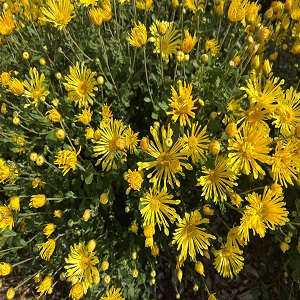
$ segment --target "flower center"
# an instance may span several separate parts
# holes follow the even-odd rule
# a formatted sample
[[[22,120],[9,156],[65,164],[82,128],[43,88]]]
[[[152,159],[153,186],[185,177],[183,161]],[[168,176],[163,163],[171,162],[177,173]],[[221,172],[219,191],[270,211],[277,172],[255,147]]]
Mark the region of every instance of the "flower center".
[[[156,197],[154,197],[150,200],[149,205],[151,210],[156,212],[159,211],[161,205],[161,201]]]
[[[85,95],[87,90],[87,85],[86,83],[81,81],[78,85],[78,89],[79,93],[82,93],[80,94]]]
[[[91,262],[89,258],[85,256],[84,255],[80,261],[80,266],[82,270],[85,270],[89,268],[91,264]]]
[[[217,182],[219,179],[219,173],[215,170],[210,170],[209,173],[209,177],[211,182]]]
[[[39,90],[36,90],[31,93],[31,97],[35,100],[40,98],[42,96]]]
[[[187,237],[192,237],[194,234],[195,230],[195,226],[194,224],[190,224],[188,225],[187,225],[185,229]]]
[[[251,157],[255,154],[254,151],[254,146],[250,143],[246,142],[242,145],[241,150],[241,156],[244,158],[253,158]]]
[[[55,20],[55,22],[59,24],[63,24],[65,23],[65,19],[66,19],[64,14],[60,12],[56,15]]]
[[[195,150],[196,150],[197,146],[198,146],[198,142],[196,137],[194,136],[190,136],[192,137],[189,137],[188,141],[188,145],[190,149]]]
[[[117,151],[117,146],[116,144],[117,138],[113,138],[113,139],[109,141],[109,150],[113,152]]]
[[[162,40],[161,42],[161,46],[162,52],[167,50],[167,49],[169,45],[169,44],[166,40]]]
[[[170,166],[170,165],[172,161],[172,157],[169,153],[163,152],[162,152],[157,159],[158,162],[164,167]]]

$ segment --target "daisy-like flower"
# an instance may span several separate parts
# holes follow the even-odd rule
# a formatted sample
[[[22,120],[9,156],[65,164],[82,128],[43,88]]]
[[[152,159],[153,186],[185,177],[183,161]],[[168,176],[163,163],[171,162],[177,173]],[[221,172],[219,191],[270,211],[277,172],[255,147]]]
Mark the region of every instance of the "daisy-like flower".
[[[52,106],[52,109],[46,112],[46,118],[52,121],[53,122],[60,122],[62,118],[61,117],[60,113],[58,112],[54,106]]]
[[[40,293],[39,297],[43,296],[43,295],[48,293],[51,290],[52,286],[52,280],[51,276],[46,276],[40,285],[36,288],[38,293]]]
[[[74,5],[72,4],[70,0],[47,0],[46,5],[46,6],[41,8],[41,12],[44,16],[40,19],[43,21],[53,23],[55,27],[56,27],[60,30],[61,30],[67,26],[67,25],[71,20],[71,19],[75,17]]]
[[[219,45],[217,40],[215,39],[209,39],[211,40],[207,40],[205,44],[205,49],[207,53],[210,49],[212,57],[214,57],[218,54],[220,47],[220,45]]]
[[[185,6],[189,9],[193,11],[194,13],[198,11],[199,10],[203,11],[203,6],[204,0],[186,0],[185,2]]]
[[[83,285],[84,293],[86,294],[88,288],[92,286],[93,282],[93,277],[98,274],[99,275],[98,269],[94,266],[99,263],[99,261],[94,252],[89,252],[87,248],[84,243],[75,244],[70,247],[70,252],[67,259],[65,258],[67,273],[67,277],[77,276],[79,282]]]
[[[20,197],[18,196],[13,196],[8,199],[9,200],[9,204],[8,207],[13,210],[17,212],[21,211],[20,210]]]
[[[279,99],[275,110],[272,117],[276,120],[271,124],[275,124],[275,128],[280,128],[280,133],[285,136],[294,135],[296,126],[300,123],[300,103],[299,105],[300,94],[292,87],[285,91],[285,98]]]
[[[8,35],[7,36],[11,34],[15,27],[15,21],[12,14],[11,10],[6,10],[8,11],[3,10],[2,14],[0,16],[0,34],[4,35]]]
[[[46,203],[46,196],[43,194],[36,194],[38,195],[33,195],[31,196],[31,200],[29,206],[31,207],[38,208],[43,207]]]
[[[236,275],[243,269],[244,264],[243,251],[238,248],[240,247],[230,245],[226,243],[222,245],[220,250],[215,250],[214,252],[215,258],[213,264],[215,268],[221,276],[226,277],[233,278],[233,274]]]
[[[246,245],[246,241],[245,241],[243,236],[241,235],[240,228],[241,227],[237,226],[230,229],[227,235],[227,240],[226,245],[233,247],[237,247],[242,246],[242,247]]]
[[[69,296],[70,298],[71,296],[72,300],[78,300],[82,298],[83,298],[84,294],[83,285],[79,282],[78,282],[74,285],[73,285],[70,291]]]
[[[16,180],[16,179],[18,176],[18,166],[15,162],[11,161],[7,161],[4,159],[0,157],[0,183],[9,182],[7,183],[14,184]]]
[[[51,92],[48,92],[43,85],[45,78],[44,72],[43,74],[42,72],[40,76],[39,73],[36,68],[30,68],[29,73],[29,74],[31,78],[29,82],[26,80],[22,81],[25,88],[26,89],[24,93],[25,97],[33,99],[33,101],[29,103],[24,105],[24,109],[25,108],[31,105],[35,105],[36,108],[38,105],[38,100],[45,101],[46,96]]]
[[[70,100],[75,102],[75,105],[78,105],[79,108],[83,107],[87,107],[89,104],[92,105],[94,100],[91,98],[95,96],[94,91],[98,90],[97,86],[97,82],[94,77],[95,73],[85,67],[84,63],[83,61],[79,67],[78,61],[75,66],[70,68],[70,74],[65,77],[68,82],[63,84],[68,92],[68,97]]]
[[[175,123],[179,117],[180,126],[186,126],[187,123],[190,127],[191,126],[190,117],[193,118],[195,117],[195,113],[192,111],[198,108],[194,106],[195,102],[197,102],[198,99],[193,100],[191,95],[193,87],[191,83],[187,86],[185,81],[182,85],[182,80],[178,80],[177,85],[178,83],[178,87],[179,93],[177,93],[177,92],[173,86],[171,86],[172,94],[172,95],[171,99],[168,99],[170,108],[174,109],[173,110],[169,112],[165,112],[168,114],[166,115],[172,115],[172,119]]]
[[[291,138],[288,142],[278,141],[275,148],[275,152],[272,157],[272,169],[273,179],[275,183],[279,182],[282,186],[288,187],[287,183],[294,185],[292,179],[297,180],[297,176],[299,171],[300,165],[300,157],[298,153],[299,146],[299,142],[292,139]]]
[[[265,235],[267,227],[274,231],[276,225],[282,226],[289,221],[288,217],[288,212],[285,207],[284,196],[281,194],[277,194],[267,186],[264,189],[263,195],[260,195],[254,192],[252,194],[248,194],[245,198],[249,203],[246,207],[244,212],[244,216],[241,218],[240,231],[245,241],[249,242],[249,230],[252,229],[254,234],[258,233],[262,239]]]
[[[12,229],[14,224],[14,220],[13,213],[12,209],[6,206],[0,206],[0,228],[1,232],[5,230],[8,227],[11,231]]]
[[[172,244],[177,244],[177,250],[181,249],[180,250],[179,259],[185,261],[188,254],[193,260],[197,253],[203,255],[203,249],[207,250],[210,245],[209,239],[216,239],[216,237],[210,234],[205,232],[206,228],[201,227],[197,227],[198,225],[205,224],[209,223],[209,219],[203,218],[198,210],[196,210],[190,213],[185,213],[185,217],[183,219],[179,219],[178,223],[176,224],[178,227],[175,231],[173,239]]]
[[[143,182],[143,178],[142,177],[141,172],[135,171],[137,170],[131,171],[129,168],[128,173],[126,177],[126,180],[129,184],[129,186],[127,190],[126,189],[126,194],[128,194],[132,188],[134,190],[140,191],[141,186]]]
[[[122,293],[120,288],[117,288],[117,289],[113,286],[112,286],[109,291],[106,292],[106,296],[103,296],[99,299],[102,300],[124,300],[126,299],[122,297]]]
[[[233,181],[237,179],[237,173],[231,170],[231,169],[227,164],[228,160],[226,156],[217,156],[215,163],[214,169],[210,169],[205,166],[202,167],[202,171],[205,175],[200,177],[198,180],[197,186],[202,185],[202,195],[200,196],[205,196],[205,200],[212,199],[216,204],[219,200],[223,201],[227,200],[227,192],[232,192],[231,188],[238,184]]]
[[[92,7],[89,11],[89,15],[92,23],[97,26],[100,27],[103,21],[101,10],[100,8],[96,7]]]
[[[52,239],[49,239],[48,241],[44,243],[40,246],[38,248],[40,251],[40,257],[45,260],[49,261],[50,259],[50,258],[54,252],[56,245],[56,241]]]
[[[162,58],[168,63],[169,62],[169,58],[174,54],[176,54],[181,44],[181,35],[179,31],[180,30],[175,29],[173,21],[172,23],[168,23],[167,29],[164,35],[161,35],[158,30],[158,27],[156,23],[153,23],[150,27],[150,31],[153,37],[149,38],[149,41],[154,43],[155,48],[153,52],[154,53],[161,53]]]
[[[175,223],[173,222],[180,218],[179,216],[174,208],[168,205],[174,204],[172,205],[177,205],[182,201],[178,200],[172,200],[174,196],[167,193],[166,189],[159,190],[155,188],[150,188],[148,192],[145,194],[143,198],[140,198],[141,204],[141,213],[144,220],[143,226],[150,225],[154,226],[157,224],[160,230],[162,225],[164,228],[165,235],[169,235],[169,231],[168,229],[169,225],[167,219],[169,219],[171,223]]]
[[[233,0],[230,4],[228,11],[228,20],[233,23],[235,23],[243,20],[245,16],[246,10],[245,12],[245,7],[244,7],[247,2],[248,1],[243,2],[240,0]]]
[[[200,124],[198,127],[198,122],[192,123],[190,131],[189,129],[186,134],[185,133],[182,140],[183,142],[183,146],[182,151],[187,152],[189,152],[193,163],[195,164],[202,161],[206,159],[205,152],[206,148],[207,150],[209,145],[210,141],[206,132],[207,127],[205,125],[202,129]]]
[[[131,30],[131,34],[128,33],[127,41],[133,46],[139,48],[143,47],[147,42],[147,31],[145,25],[138,21],[138,26],[135,22],[135,27]]]
[[[90,107],[87,109],[83,109],[81,113],[82,114],[76,115],[77,119],[76,122],[80,122],[85,125],[87,125],[91,122],[92,118],[93,112],[90,111]]]
[[[118,161],[122,164],[126,161],[126,144],[125,140],[126,140],[125,132],[127,128],[121,120],[117,120],[111,119],[110,123],[100,127],[100,140],[95,141],[96,146],[93,147],[94,154],[92,155],[95,157],[102,156],[96,161],[96,166],[102,163],[102,169],[108,171],[113,168],[113,169],[117,169]]]
[[[100,13],[101,13],[103,23],[104,22],[109,22],[112,18],[112,10],[110,0],[102,0],[101,3]]]
[[[270,165],[272,161],[271,157],[267,154],[273,149],[268,146],[272,142],[272,138],[269,137],[269,128],[258,124],[254,126],[248,123],[243,123],[234,137],[228,140],[229,143],[228,150],[231,151],[228,155],[229,159],[228,162],[231,166],[233,171],[240,172],[240,171],[247,175],[249,175],[252,171],[255,179],[257,179],[259,174],[265,175],[265,172],[262,168],[257,162],[265,163]]]
[[[184,40],[182,42],[181,46],[181,50],[186,54],[190,53],[191,51],[194,47],[198,40],[196,37],[195,32],[193,37],[192,37],[187,28],[184,32],[185,36]]]
[[[139,141],[137,137],[139,133],[134,133],[134,132],[129,125],[125,132],[125,138],[126,148],[129,149],[130,153],[131,154],[132,154],[136,151],[137,147]]]
[[[182,149],[182,140],[178,139],[173,145],[172,137],[173,133],[169,123],[166,130],[163,125],[161,129],[162,137],[162,143],[161,143],[158,132],[155,128],[151,127],[150,131],[154,139],[154,142],[150,140],[150,144],[145,151],[147,153],[155,159],[154,161],[146,162],[137,162],[139,171],[143,169],[150,170],[148,169],[156,168],[146,177],[151,178],[149,182],[154,184],[154,187],[160,188],[161,184],[161,181],[163,181],[163,186],[166,187],[168,183],[173,189],[174,187],[173,181],[178,186],[180,186],[180,181],[176,178],[176,174],[185,175],[182,171],[182,166],[189,170],[192,170],[192,166],[184,161],[188,160],[189,153],[181,151]]]
[[[59,165],[58,167],[63,170],[63,176],[67,174],[66,173],[72,169],[73,170],[75,170],[76,167],[77,157],[80,152],[81,148],[80,148],[78,152],[76,152],[76,149],[69,146],[69,149],[67,150],[60,150],[57,154],[55,158],[54,164]]]
[[[138,9],[147,11],[152,10],[152,8],[153,0],[137,0],[136,3],[136,8],[138,8]]]
[[[112,105],[112,104],[108,106],[107,104],[106,104],[102,106],[101,110],[102,111],[98,113],[101,114],[102,118],[102,122],[100,123],[110,123],[112,118],[113,118],[113,114],[110,109],[110,108]]]
[[[50,223],[46,224],[43,230],[43,233],[48,239],[49,237],[55,230],[55,225],[53,223]]]

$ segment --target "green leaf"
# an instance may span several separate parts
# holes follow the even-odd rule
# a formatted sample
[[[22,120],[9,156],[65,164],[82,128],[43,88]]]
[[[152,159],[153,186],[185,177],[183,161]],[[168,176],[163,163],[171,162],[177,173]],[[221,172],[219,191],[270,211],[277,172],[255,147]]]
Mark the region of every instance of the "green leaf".
[[[152,113],[151,115],[152,119],[157,120],[158,118],[158,114],[153,112]]]
[[[168,105],[164,102],[159,102],[158,105],[162,110],[166,111],[168,109]]]
[[[151,102],[151,99],[149,97],[145,97],[144,100],[146,102]]]
[[[92,183],[93,179],[93,174],[90,174],[89,176],[85,178],[85,183],[88,185]]]

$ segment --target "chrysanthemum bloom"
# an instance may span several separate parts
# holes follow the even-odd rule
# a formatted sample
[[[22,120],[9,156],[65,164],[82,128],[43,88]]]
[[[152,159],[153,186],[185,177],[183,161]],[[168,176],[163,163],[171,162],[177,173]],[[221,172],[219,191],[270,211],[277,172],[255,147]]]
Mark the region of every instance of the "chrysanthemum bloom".
[[[101,9],[96,7],[93,7],[93,8],[89,10],[89,14],[91,21],[94,25],[99,27],[100,26],[101,26],[103,20],[102,17]]]
[[[181,50],[186,54],[190,53],[191,51],[194,47],[198,40],[196,37],[195,32],[193,37],[192,37],[187,28],[184,32],[185,36],[184,40],[182,42],[181,46]]]
[[[38,248],[40,251],[40,257],[45,260],[49,261],[55,249],[56,245],[56,241],[52,239],[49,239],[49,240],[38,247]]]
[[[152,168],[156,168],[146,177],[151,178],[149,182],[154,184],[154,187],[160,188],[162,180],[164,182],[163,186],[166,187],[168,183],[173,189],[174,187],[173,181],[178,186],[180,186],[180,181],[176,178],[176,174],[185,175],[182,171],[182,166],[189,170],[192,170],[192,166],[188,163],[183,162],[189,159],[188,158],[189,152],[182,152],[182,140],[178,139],[174,144],[169,147],[169,139],[172,139],[173,132],[171,128],[169,123],[166,130],[163,125],[161,129],[162,137],[162,144],[159,137],[158,131],[151,126],[150,131],[154,139],[154,142],[150,140],[150,144],[145,151],[147,153],[155,159],[154,161],[146,162],[137,162],[139,172],[142,168],[148,170]]]
[[[296,40],[291,50],[289,51],[293,54],[296,55],[300,54],[300,42],[297,40]]]
[[[39,73],[36,68],[30,68],[29,73],[29,74],[31,78],[29,82],[26,80],[23,81],[23,84],[26,89],[24,93],[25,97],[33,99],[33,101],[28,104],[25,104],[24,107],[25,108],[31,105],[35,105],[36,108],[38,105],[38,100],[45,101],[46,96],[51,92],[48,92],[43,85],[45,78],[44,72],[43,74],[42,72],[40,76]]]
[[[0,81],[3,87],[8,87],[11,81],[11,73],[12,71],[8,72],[2,72],[0,76]]]
[[[276,108],[272,116],[276,120],[271,124],[275,124],[275,128],[280,128],[280,133],[285,136],[291,135],[295,133],[296,126],[300,123],[300,103],[299,105],[300,94],[292,87],[285,91],[285,98],[279,99],[277,103]]]
[[[112,18],[112,10],[110,0],[102,0],[101,3],[101,7],[100,9],[102,17],[102,21],[105,22],[109,22]]]
[[[8,35],[7,36],[11,34],[15,27],[15,21],[12,14],[11,10],[7,10],[6,12],[4,9],[0,17],[0,34],[4,35]]]
[[[297,180],[297,176],[299,171],[300,165],[300,157],[298,153],[299,145],[296,141],[292,139],[287,141],[289,142],[278,141],[275,148],[275,152],[272,157],[272,171],[273,179],[275,183],[279,182],[282,186],[288,187],[288,183],[294,185],[292,180]]]
[[[191,126],[190,117],[193,118],[195,117],[195,113],[192,111],[198,108],[193,105],[197,102],[198,98],[193,100],[191,95],[193,86],[190,82],[187,87],[186,82],[178,80],[177,85],[178,83],[178,88],[179,94],[172,85],[171,87],[172,95],[171,99],[168,99],[170,108],[174,109],[166,114],[168,115],[172,115],[172,119],[175,123],[179,117],[180,126],[185,126],[187,125]]]
[[[92,139],[94,136],[94,129],[91,127],[87,127],[85,132],[85,136],[87,140]]]
[[[107,104],[106,104],[102,106],[101,110],[102,111],[98,113],[101,114],[102,118],[102,122],[100,123],[110,123],[112,118],[113,118],[113,114],[111,110],[110,111],[110,106],[111,108],[112,104],[108,106]]]
[[[153,23],[150,27],[150,31],[152,35],[153,36],[149,38],[149,41],[154,43],[155,48],[153,52],[154,53],[161,53],[162,58],[168,63],[169,62],[169,58],[174,54],[176,54],[180,47],[181,41],[181,35],[179,31],[180,30],[175,29],[174,24],[173,22],[172,22],[168,24],[168,28],[165,34],[164,35],[160,35],[158,31],[157,23]]]
[[[231,188],[238,183],[234,182],[237,178],[237,173],[231,170],[231,169],[227,164],[228,160],[226,156],[217,156],[214,164],[216,168],[210,169],[205,166],[202,167],[202,171],[205,175],[200,177],[198,180],[197,186],[202,185],[202,192],[201,196],[205,196],[205,200],[212,199],[216,204],[219,200],[223,201],[227,200],[227,192],[232,192]]]
[[[73,285],[70,291],[69,296],[70,298],[71,296],[72,300],[78,300],[82,298],[83,298],[84,294],[84,292],[83,285],[79,282],[78,282],[74,285]]]
[[[137,137],[139,133],[136,133],[131,129],[130,124],[127,129],[125,131],[125,144],[127,149],[129,149],[130,154],[132,154],[136,151],[137,147],[139,141]]]
[[[56,159],[54,162],[54,164],[59,165],[58,167],[63,170],[63,176],[67,174],[66,173],[72,169],[73,170],[75,170],[76,167],[77,157],[80,152],[81,149],[81,147],[77,153],[75,148],[69,147],[69,149],[67,150],[60,150],[56,155]]]
[[[6,299],[8,300],[12,300],[14,298],[15,294],[15,288],[13,287],[11,287],[7,290],[6,295]]]
[[[49,22],[54,24],[54,26],[61,30],[67,26],[67,25],[71,20],[71,19],[75,17],[74,5],[72,4],[70,0],[47,0],[46,5],[46,6],[41,8],[41,12],[44,16],[40,19],[45,22]]]
[[[183,140],[183,146],[182,151],[187,152],[189,152],[193,163],[195,164],[202,161],[206,159],[205,152],[206,149],[208,149],[208,145],[210,141],[206,132],[207,127],[205,126],[201,128],[201,125],[198,126],[198,122],[191,124],[191,129],[187,131],[187,132],[183,137],[182,142]]]
[[[265,172],[262,168],[257,162],[268,164],[270,165],[273,159],[267,154],[273,149],[268,146],[272,142],[272,138],[269,137],[269,128],[258,124],[254,126],[248,123],[244,123],[239,129],[234,138],[228,140],[229,145],[227,150],[231,151],[228,155],[229,159],[228,162],[231,166],[234,171],[238,172],[242,172],[248,176],[252,171],[255,179],[257,179],[259,174],[265,175]]]
[[[106,296],[103,296],[99,299],[102,300],[124,300],[126,299],[122,297],[122,293],[120,288],[117,288],[117,289],[113,286],[112,286],[109,291],[106,292]]]
[[[145,197],[140,198],[141,208],[140,210],[143,218],[144,218],[143,226],[148,225],[152,225],[153,227],[157,224],[161,231],[161,226],[163,226],[165,234],[169,236],[169,231],[168,229],[169,225],[167,219],[169,219],[171,223],[174,223],[179,217],[174,208],[168,205],[174,204],[172,205],[177,205],[182,201],[178,200],[172,200],[174,196],[167,193],[166,189],[159,190],[155,188],[150,188],[148,192],[143,196]]]
[[[132,46],[139,48],[143,47],[147,42],[147,31],[145,25],[138,21],[138,26],[135,22],[135,27],[131,30],[131,34],[128,33],[127,40]]]
[[[263,195],[260,195],[254,192],[252,194],[248,194],[245,198],[250,204],[245,207],[244,215],[241,219],[240,231],[245,240],[245,241],[249,241],[249,230],[252,229],[254,234],[258,233],[262,239],[265,235],[267,227],[274,231],[276,225],[283,226],[287,222],[289,222],[287,209],[284,207],[286,203],[283,201],[284,197],[282,194],[278,195],[267,186],[264,189]]]
[[[136,3],[136,8],[138,8],[138,9],[147,11],[152,10],[152,8],[153,0],[137,0]]]
[[[245,13],[244,2],[243,4],[241,0],[233,0],[230,4],[228,11],[228,20],[233,23],[238,22],[243,20],[245,16],[246,11]]]
[[[67,259],[65,258],[67,273],[67,277],[77,276],[79,282],[83,285],[84,293],[86,294],[88,288],[92,286],[93,282],[93,274],[100,274],[95,266],[99,261],[94,252],[89,252],[87,248],[84,243],[80,243],[70,247],[70,252]]]
[[[58,112],[54,106],[52,106],[52,109],[46,112],[46,118],[50,120],[55,123],[56,122],[60,122],[62,118],[61,117],[60,113]]]
[[[49,223],[47,224],[46,224],[43,230],[43,234],[48,238],[55,230],[55,226],[56,227],[53,223]]]
[[[143,229],[145,238],[146,238],[145,243],[145,247],[150,247],[152,248],[154,244],[154,242],[153,237],[155,233],[155,228],[153,224],[147,224],[149,225],[145,225]]]
[[[240,248],[236,246],[232,246],[226,243],[222,245],[220,250],[215,250],[214,252],[215,258],[213,264],[215,268],[221,276],[226,277],[233,278],[233,274],[236,275],[243,269],[244,264],[243,251],[239,249]]]
[[[43,295],[48,293],[52,288],[52,280],[51,276],[46,276],[40,285],[36,288],[38,293],[40,293],[39,297],[43,296]]]
[[[179,260],[185,261],[188,254],[193,260],[198,252],[203,256],[203,249],[207,249],[210,244],[209,239],[216,239],[216,237],[210,234],[205,232],[207,230],[202,227],[197,227],[198,225],[205,224],[209,223],[209,219],[203,218],[198,210],[196,210],[190,213],[185,213],[185,218],[179,220],[177,224],[178,227],[175,231],[173,239],[172,244],[178,244],[177,249],[181,251],[179,256]]]
[[[8,199],[9,200],[9,204],[8,207],[13,210],[17,212],[21,211],[20,210],[20,197],[18,196],[13,196]]]
[[[218,54],[220,47],[220,45],[219,45],[217,40],[215,39],[210,39],[205,42],[205,50],[207,53],[210,49],[212,57],[214,57]]]
[[[90,107],[87,109],[83,109],[81,113],[82,114],[76,115],[77,119],[76,122],[80,122],[85,125],[87,125],[91,122],[92,118],[93,112],[90,111]]]
[[[199,10],[203,11],[203,6],[204,0],[186,0],[185,2],[185,6],[189,9],[193,11],[194,13],[198,11]]]
[[[9,207],[5,206],[0,206],[0,227],[1,231],[3,231],[8,227],[11,231],[14,224],[13,212],[12,211]]]
[[[143,182],[143,179],[141,173],[135,170],[133,171],[132,172],[129,168],[128,173],[128,175],[126,179],[128,181],[129,185],[128,189],[126,190],[126,194],[128,194],[132,188],[134,190],[140,191],[141,186]]]
[[[96,73],[85,67],[84,63],[83,61],[79,67],[78,61],[75,66],[70,68],[70,74],[64,77],[68,82],[63,84],[68,92],[68,97],[70,101],[74,101],[76,106],[77,104],[79,108],[86,107],[93,104],[93,99],[91,98],[95,96],[94,91],[98,90],[97,86],[97,82],[94,77]]]
[[[39,208],[45,205],[46,203],[46,196],[43,194],[36,194],[38,195],[33,195],[31,196],[31,200],[29,205],[30,207]]]
[[[122,165],[126,160],[126,149],[125,134],[126,126],[122,121],[118,120],[111,119],[110,123],[104,126],[101,126],[100,131],[100,140],[95,142],[96,146],[93,147],[94,154],[92,155],[95,157],[102,156],[96,161],[96,166],[102,163],[102,169],[108,171],[112,168],[116,170],[119,161]]]
[[[232,192],[231,194],[230,192],[230,199],[233,205],[237,206],[239,209],[242,205],[243,199],[236,193]]]
[[[0,183],[9,182],[7,183],[14,184],[16,179],[18,176],[18,166],[15,162],[11,161],[7,161],[4,159],[0,157]]]
[[[6,276],[10,274],[12,270],[12,266],[8,263],[2,262],[0,262],[0,276]]]
[[[261,6],[260,4],[253,2],[246,2],[245,5],[244,10],[245,8],[245,19],[248,23],[252,23],[257,19],[259,10],[260,10]]]
[[[14,95],[19,96],[23,95],[24,91],[25,90],[23,85],[17,78],[13,78],[10,83],[9,86],[9,91],[14,94]]]

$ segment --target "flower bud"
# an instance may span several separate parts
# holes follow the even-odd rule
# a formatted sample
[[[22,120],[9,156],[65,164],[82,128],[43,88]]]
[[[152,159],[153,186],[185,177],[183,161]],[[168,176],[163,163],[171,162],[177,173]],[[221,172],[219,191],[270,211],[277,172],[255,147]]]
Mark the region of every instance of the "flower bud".
[[[203,262],[197,261],[195,264],[195,268],[196,272],[203,276],[205,276],[204,271],[204,267],[202,263]]]
[[[20,118],[18,117],[13,117],[13,124],[17,126],[20,124]]]
[[[88,209],[87,208],[84,212],[83,216],[82,217],[83,221],[85,221],[85,222],[89,220],[91,215],[91,211]]]
[[[23,55],[23,59],[27,60],[31,57],[30,56],[28,52],[23,52],[22,57]]]
[[[106,194],[108,193],[102,193],[100,196],[100,203],[104,205],[108,203],[109,199],[108,195]]]
[[[35,161],[38,166],[42,166],[45,162],[45,160],[44,156],[40,155],[39,155],[36,160],[37,161]]]
[[[171,146],[172,148],[173,142],[171,138],[167,138],[164,140],[164,145],[165,143],[166,147],[170,148]]]
[[[133,278],[137,278],[139,273],[137,269],[133,269],[135,270],[132,270],[132,276]]]
[[[185,53],[184,55],[183,51],[177,51],[176,58],[177,62],[179,62],[179,63],[184,61],[185,59]]]
[[[6,298],[9,300],[13,299],[15,295],[15,289],[12,287],[11,287],[7,290],[6,294]]]
[[[146,151],[148,149],[149,145],[149,138],[147,137],[143,137],[140,142],[140,146],[143,151]]]
[[[103,85],[104,84],[104,80],[103,76],[98,76],[97,78],[97,82],[99,85]]]
[[[201,57],[201,61],[204,63],[208,63],[209,59],[208,55],[206,54],[202,54]]]
[[[66,136],[66,134],[64,130],[62,129],[58,129],[55,133],[55,134],[57,138],[58,139],[63,140]]]
[[[39,61],[40,65],[44,66],[45,64],[46,66],[46,60],[44,58],[40,58]]]
[[[232,122],[233,123],[229,123],[226,127],[225,131],[228,137],[229,138],[233,138],[235,135],[237,131],[237,127],[236,123]]]
[[[93,239],[89,241],[87,245],[87,248],[88,252],[93,252],[96,246],[96,241]]]
[[[38,156],[36,152],[32,152],[30,155],[30,159],[33,163],[34,162],[36,161]]]
[[[108,285],[110,283],[111,279],[110,275],[105,275],[104,280],[103,278],[104,283]]]
[[[211,154],[216,155],[220,152],[220,144],[217,140],[213,140],[215,141],[210,142],[209,146],[209,150]]]
[[[211,208],[209,204],[207,204],[203,206],[203,213],[206,215],[210,216],[214,215],[214,209]]]
[[[181,269],[178,269],[177,274],[178,281],[181,283],[182,279],[183,273]]]
[[[101,265],[101,269],[104,271],[108,270],[109,266],[109,262],[106,260],[104,261],[103,261]]]

